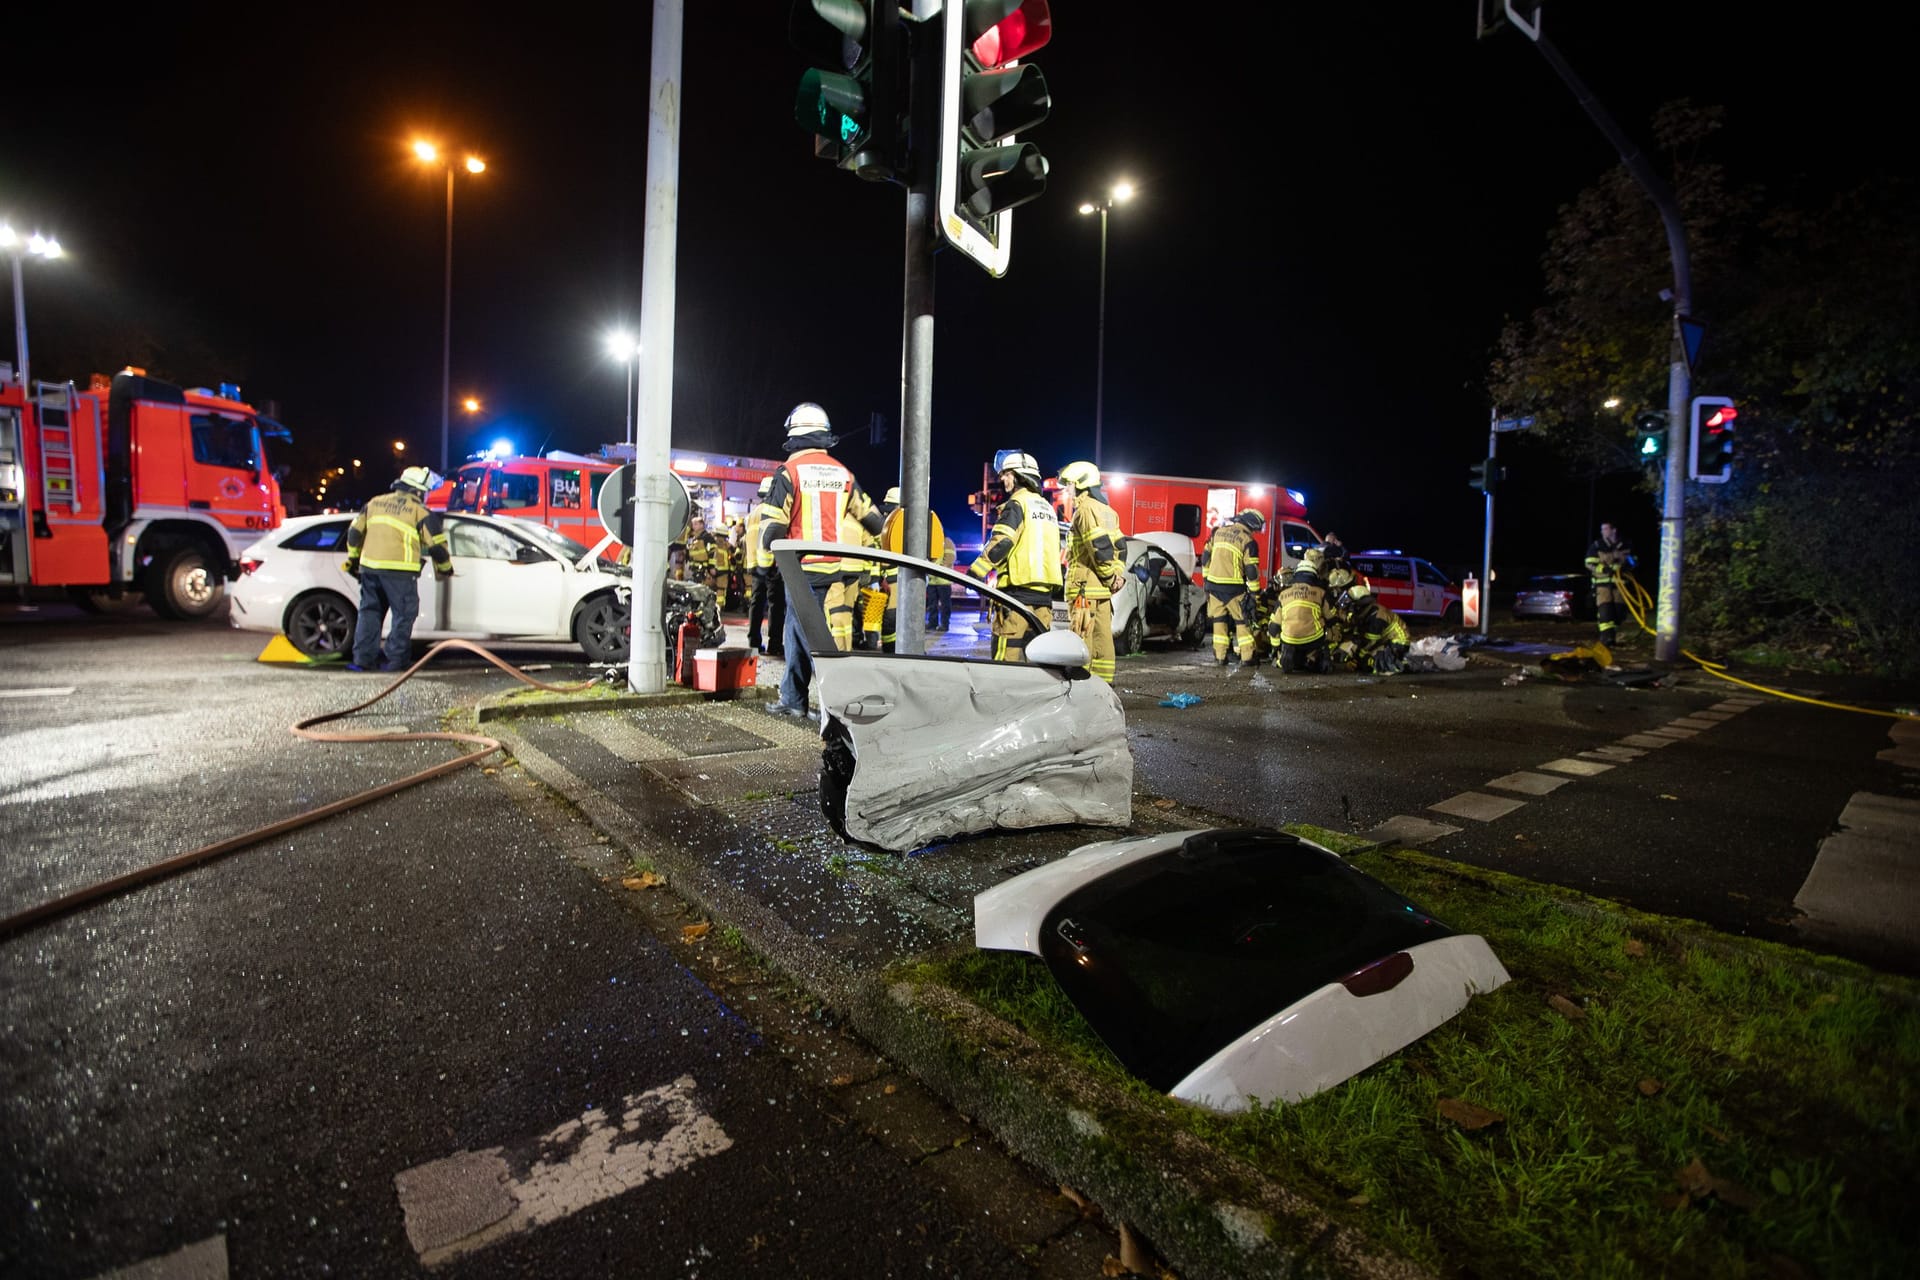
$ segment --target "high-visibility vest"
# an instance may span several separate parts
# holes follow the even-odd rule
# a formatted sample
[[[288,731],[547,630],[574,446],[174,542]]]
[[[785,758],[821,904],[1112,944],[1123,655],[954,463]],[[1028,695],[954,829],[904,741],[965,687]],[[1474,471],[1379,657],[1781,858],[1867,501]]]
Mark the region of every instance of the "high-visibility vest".
[[[348,534],[349,558],[365,568],[419,574],[425,555],[431,555],[438,571],[450,571],[451,565],[446,534],[440,528],[439,517],[414,496],[397,491],[379,495],[369,500],[354,520]]]
[[[1228,522],[1217,527],[1208,543],[1204,575],[1206,582],[1224,585],[1245,586],[1258,580],[1258,555],[1250,534],[1239,522]]]
[[[1323,619],[1326,597],[1326,590],[1316,583],[1298,582],[1281,591],[1278,601],[1278,615],[1282,641],[1296,644],[1309,643],[1321,639],[1325,633]]]
[[[1001,573],[1002,586],[1034,588],[1059,588],[1063,581],[1061,548],[1057,516],[1051,504],[1042,496],[1029,490],[1022,489],[1008,499],[1009,504],[1018,502],[1024,515]]]
[[[1114,508],[1087,494],[1081,493],[1074,496],[1074,514],[1068,546],[1067,597],[1083,597],[1094,600],[1111,599],[1108,581],[1118,566],[1123,536]],[[1106,556],[1101,555],[1103,542]]]
[[[754,569],[772,568],[774,561],[771,553],[763,550],[761,532],[762,516],[760,508],[757,507],[749,513],[746,524],[746,532],[744,549],[748,568]]]
[[[789,511],[763,507],[768,519],[788,521],[788,539],[854,543],[858,540],[852,529],[859,527],[859,520],[848,510],[857,486],[851,471],[823,450],[807,450],[795,454],[782,464],[791,492]],[[802,557],[803,568],[810,573],[837,573],[858,567],[842,565],[843,557],[813,554]]]

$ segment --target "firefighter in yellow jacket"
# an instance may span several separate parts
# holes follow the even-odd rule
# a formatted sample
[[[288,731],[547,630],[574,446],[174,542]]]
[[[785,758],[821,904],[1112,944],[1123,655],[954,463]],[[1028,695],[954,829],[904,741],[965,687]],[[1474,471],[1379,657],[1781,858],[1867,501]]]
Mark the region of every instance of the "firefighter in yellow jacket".
[[[1068,539],[1065,595],[1074,629],[1089,645],[1091,673],[1110,683],[1114,680],[1116,659],[1112,620],[1112,594],[1126,577],[1122,555],[1124,537],[1115,510],[1106,503],[1099,470],[1091,462],[1077,461],[1062,468],[1057,479],[1071,497],[1073,512]]]
[[[1370,667],[1377,674],[1389,675],[1404,671],[1410,647],[1410,636],[1404,621],[1392,610],[1377,600],[1366,583],[1354,583],[1340,598],[1341,611],[1357,665],[1363,670]]]
[[[763,550],[782,538],[852,544],[855,524],[876,536],[882,527],[878,510],[858,484],[850,470],[827,452],[837,441],[824,408],[811,402],[795,406],[785,423],[787,459],[775,473],[761,509]],[[837,554],[807,554],[800,563],[812,593],[824,611],[835,646],[844,651],[853,646],[855,590],[849,586],[858,580],[857,562]],[[783,646],[786,666],[777,701],[766,706],[771,714],[805,718],[813,665],[800,624],[799,601],[789,602]]]
[[[896,639],[897,617],[897,567],[869,561],[870,573],[861,590],[861,635],[855,647],[893,653]],[[896,485],[887,491],[880,504],[884,535],[885,525],[900,508],[900,489]],[[868,545],[883,546],[883,540],[877,537]]]
[[[1318,548],[1305,551],[1287,586],[1279,593],[1275,615],[1270,627],[1281,670],[1325,672],[1328,668],[1326,617],[1329,606],[1328,592],[1323,584],[1324,560]]]
[[[1217,527],[1202,552],[1203,572],[1207,594],[1207,613],[1212,625],[1212,644],[1218,665],[1228,665],[1230,625],[1233,631],[1233,647],[1241,664],[1251,665],[1255,657],[1255,640],[1253,631],[1254,599],[1260,588],[1258,547],[1252,536],[1265,528],[1264,518],[1258,511],[1247,509]]]
[[[1006,454],[999,477],[1009,496],[997,512],[981,555],[969,566],[969,575],[982,578],[997,570],[1000,588],[1031,609],[1044,629],[1051,626],[1053,598],[1063,584],[1059,523],[1053,508],[1041,491],[1043,482],[1036,459],[1025,453]],[[1023,617],[995,603],[992,612],[995,661],[1021,661],[1032,631]]]
[[[350,670],[398,671],[407,667],[411,637],[419,610],[418,581],[425,556],[433,559],[436,581],[453,577],[453,567],[440,516],[426,507],[423,500],[433,481],[427,467],[408,467],[386,493],[370,499],[348,529],[345,571],[360,581],[361,593]],[[383,616],[392,613],[384,648],[380,636]]]

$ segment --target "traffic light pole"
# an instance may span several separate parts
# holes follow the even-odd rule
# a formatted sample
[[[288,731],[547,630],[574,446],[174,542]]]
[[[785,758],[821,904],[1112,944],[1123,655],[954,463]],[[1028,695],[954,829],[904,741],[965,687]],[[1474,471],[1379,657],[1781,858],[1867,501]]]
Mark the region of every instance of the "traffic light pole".
[[[1485,524],[1483,544],[1482,572],[1479,590],[1478,613],[1478,632],[1483,637],[1490,636],[1490,620],[1492,611],[1491,570],[1491,550],[1494,534],[1496,477],[1497,473],[1498,409],[1491,411],[1485,490]]]
[[[940,100],[939,26],[931,20],[939,11],[933,0],[914,0],[909,103],[909,135],[913,152],[906,203],[903,311],[900,478],[905,553],[927,560],[930,549],[930,460],[934,322],[935,172],[933,140],[937,135]],[[925,578],[921,571],[902,567],[897,577],[896,652],[910,654],[925,653]]]

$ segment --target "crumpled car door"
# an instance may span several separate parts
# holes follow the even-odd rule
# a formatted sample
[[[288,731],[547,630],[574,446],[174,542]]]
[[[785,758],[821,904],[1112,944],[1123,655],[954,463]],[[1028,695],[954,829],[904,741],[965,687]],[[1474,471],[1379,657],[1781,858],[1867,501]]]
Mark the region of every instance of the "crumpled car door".
[[[1067,632],[1046,632],[1029,647],[1035,661],[1008,664],[983,658],[839,651],[799,566],[800,554],[845,552],[840,545],[781,540],[773,548],[813,656],[824,743],[822,799],[828,818],[847,839],[893,851],[907,851],[945,838],[993,829],[1078,823],[1124,826],[1131,820],[1132,767],[1123,709],[1113,689],[1086,670],[1084,646]],[[935,563],[864,547],[860,558],[916,568],[935,578],[961,581],[962,575]],[[1049,646],[1075,650],[1078,663],[1047,660]],[[993,588],[975,584],[988,597],[1018,609],[1019,603]]]

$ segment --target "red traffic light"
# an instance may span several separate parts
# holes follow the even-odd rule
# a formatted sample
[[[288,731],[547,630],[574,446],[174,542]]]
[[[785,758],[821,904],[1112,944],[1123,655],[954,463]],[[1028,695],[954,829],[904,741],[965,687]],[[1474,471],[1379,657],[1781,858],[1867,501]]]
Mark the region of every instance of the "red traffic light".
[[[1733,405],[1725,405],[1717,408],[1715,412],[1705,419],[1704,426],[1715,432],[1722,430],[1738,416],[1738,410]]]
[[[1051,36],[1051,18],[1047,0],[964,0],[968,30],[981,32],[971,41],[970,52],[982,69],[991,69],[1025,57],[1047,44]]]

